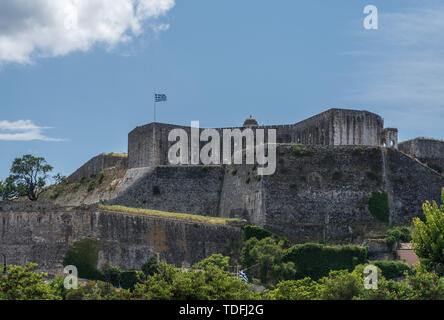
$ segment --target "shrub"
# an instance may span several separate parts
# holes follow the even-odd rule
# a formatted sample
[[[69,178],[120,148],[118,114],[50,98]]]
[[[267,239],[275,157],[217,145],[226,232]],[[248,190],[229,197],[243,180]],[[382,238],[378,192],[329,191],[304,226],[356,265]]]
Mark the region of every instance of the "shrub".
[[[260,181],[262,177],[260,176],[262,175],[255,175],[254,178],[256,181]]]
[[[144,277],[143,272],[135,270],[131,270],[127,271],[123,271],[120,276],[121,278],[121,287],[124,289],[128,289],[133,290],[136,284],[136,283],[140,283]]]
[[[144,273],[146,277],[151,276],[155,274],[159,271],[159,267],[157,263],[157,260],[155,256],[150,256],[147,260],[142,266],[141,269],[143,273]]]
[[[393,249],[393,245],[400,241],[406,242],[410,242],[411,240],[411,235],[410,231],[408,227],[394,227],[394,228],[386,232],[385,236],[388,249],[391,250]]]
[[[386,223],[389,223],[389,218],[390,212],[389,207],[388,196],[387,192],[373,192],[371,197],[369,200],[368,205],[370,213],[379,220]]]
[[[251,238],[255,238],[259,240],[264,239],[262,238],[270,237],[272,236],[271,232],[261,227],[253,225],[247,225],[243,227],[242,227],[245,237],[246,240],[249,240]]]
[[[335,247],[312,243],[296,245],[286,250],[284,261],[290,261],[294,262],[296,270],[296,278],[303,278],[308,276],[314,280],[317,280],[328,275],[331,270],[347,270],[352,271],[356,265],[364,263],[367,259],[367,248],[358,246],[350,245],[338,247]]]
[[[410,273],[412,269],[405,263],[400,261],[374,261],[370,262],[377,267],[381,270],[382,274],[385,278],[390,280],[391,279],[402,277],[406,271]]]
[[[96,280],[101,278],[101,274],[97,269],[98,257],[98,253],[100,249],[100,243],[98,240],[87,238],[85,238],[76,242],[66,251],[63,261],[63,266],[73,265],[77,268],[79,277],[88,279],[92,280]]]
[[[233,169],[232,168],[231,173],[233,176],[237,174],[237,169]]]
[[[333,270],[329,272],[328,277],[322,278],[319,282],[322,286],[320,296],[322,299],[329,300],[351,300],[354,298],[359,296],[364,289],[362,278],[361,276],[355,273],[350,273],[345,270]]]
[[[121,277],[121,272],[122,272],[119,266],[114,266],[110,265],[108,266],[107,266],[101,270],[101,274],[104,281],[107,282],[111,283],[113,286],[117,287],[120,285]]]

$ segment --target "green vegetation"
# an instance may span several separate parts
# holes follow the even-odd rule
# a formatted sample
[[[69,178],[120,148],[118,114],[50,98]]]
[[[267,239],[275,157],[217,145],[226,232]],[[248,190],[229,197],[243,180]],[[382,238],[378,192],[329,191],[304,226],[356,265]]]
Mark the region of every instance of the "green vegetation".
[[[5,200],[17,196],[27,196],[29,200],[36,201],[42,188],[46,185],[46,181],[48,177],[48,173],[54,168],[48,164],[44,158],[40,157],[35,157],[29,154],[23,156],[20,158],[15,158],[10,169],[10,176],[3,182],[0,181],[0,197]]]
[[[247,240],[242,250],[241,262],[246,269],[246,272],[249,277],[259,278],[261,283],[268,286],[277,284],[279,281],[294,278],[295,270],[294,263],[290,261],[284,261],[285,250],[283,247],[283,241],[278,242],[269,237],[259,240],[253,237]]]
[[[389,217],[390,213],[389,206],[388,196],[387,192],[373,192],[371,197],[368,202],[368,205],[370,213],[379,220],[388,224],[389,222]]]
[[[299,145],[295,145],[293,146],[292,146],[291,150],[294,155],[303,157],[304,156],[310,156],[314,155],[315,151],[316,150],[306,147],[302,147]]]
[[[74,243],[66,252],[63,261],[63,266],[72,265],[77,267],[79,277],[89,279],[100,279],[100,275],[97,269],[98,257],[98,253],[100,249],[100,241],[95,239],[85,238]]]
[[[254,178],[256,181],[260,181],[262,177],[261,175],[255,175]]]
[[[431,203],[427,200],[422,206],[425,217],[425,222],[418,218],[414,218],[413,223],[415,228],[412,234],[412,243],[414,251],[420,259],[422,265],[429,270],[435,270],[440,276],[444,276],[444,188],[442,188],[441,199],[442,197],[442,203],[439,207],[436,202]]]
[[[16,266],[8,266],[8,274],[5,278],[0,276],[0,300],[60,300],[62,297],[58,295],[55,289],[44,281],[47,276],[47,273],[36,273],[32,271],[38,264],[27,263],[26,267]]]
[[[397,243],[402,241],[403,242],[410,242],[411,240],[411,232],[409,228],[404,226],[405,227],[401,227],[397,226],[387,231],[385,235],[386,242],[387,246],[390,251],[393,250],[393,246]]]
[[[87,190],[89,192],[93,190],[99,185],[102,183],[105,176],[104,173],[99,173],[94,179],[90,181],[88,185]]]
[[[236,175],[238,170],[237,169],[233,169],[232,168],[231,173],[233,176]]]
[[[352,271],[356,265],[364,263],[367,261],[367,248],[363,247],[350,245],[338,247],[329,246],[312,243],[308,243],[304,244],[296,245],[286,250],[284,260],[293,262],[295,264],[296,272],[296,278],[303,278],[307,276],[315,280],[327,276],[331,270],[344,270]]]
[[[127,158],[128,156],[128,154],[126,153],[120,153],[113,152],[109,153],[105,153],[103,154],[109,156],[120,157]]]
[[[115,205],[109,206],[104,205],[100,204],[98,209],[109,211],[119,212],[133,214],[142,214],[150,216],[171,219],[175,219],[205,223],[217,224],[224,225],[230,225],[231,222],[238,223],[242,222],[242,219],[234,218],[225,218],[204,216],[191,214],[168,212],[160,211],[148,209],[141,209]]]
[[[410,272],[413,270],[406,263],[399,261],[373,261],[370,263],[374,265],[377,267],[381,270],[383,276],[388,280],[401,277],[404,276],[405,272]]]
[[[249,240],[251,238],[255,238],[259,240],[262,240],[263,238],[270,237],[272,236],[271,232],[259,226],[253,225],[247,225],[242,227],[245,237],[246,240]]]

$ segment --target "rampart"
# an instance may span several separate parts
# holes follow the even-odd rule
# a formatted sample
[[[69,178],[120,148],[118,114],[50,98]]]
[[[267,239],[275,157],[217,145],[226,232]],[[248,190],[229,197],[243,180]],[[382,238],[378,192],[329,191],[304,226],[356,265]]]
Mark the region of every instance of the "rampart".
[[[224,253],[233,241],[241,239],[243,234],[240,228],[206,223],[201,223],[147,216],[142,214],[129,214],[99,210],[98,208],[78,207],[70,210],[48,204],[34,203],[17,204],[8,202],[0,202],[0,252],[6,255],[8,264],[24,265],[26,261],[32,261],[39,265],[38,269],[53,274],[59,274],[63,271],[62,263],[65,252],[73,243],[84,238],[91,238],[100,240],[101,246],[99,253],[98,268],[108,265],[117,265],[124,269],[139,269],[149,256],[158,254],[161,259],[178,266],[191,265],[215,253]]]
[[[370,112],[344,109],[330,109],[324,112],[297,123],[288,125],[255,126],[250,127],[253,131],[257,129],[276,129],[276,143],[297,143],[307,145],[316,145],[331,146],[352,145],[397,147],[397,129],[384,129],[384,121],[380,116]],[[152,123],[147,125],[136,128],[128,134],[128,146],[129,168],[164,165],[168,165],[168,149],[174,142],[168,142],[168,134],[173,129],[182,128],[190,135],[191,127],[157,123]],[[230,128],[216,128],[222,137],[222,129],[245,129],[245,127],[234,127]]]
[[[126,154],[112,154],[101,154],[92,158],[68,177],[68,181],[73,182],[71,181],[79,180],[83,178],[90,178],[98,174],[106,169],[113,169],[117,170],[124,169],[128,167],[128,158]]]

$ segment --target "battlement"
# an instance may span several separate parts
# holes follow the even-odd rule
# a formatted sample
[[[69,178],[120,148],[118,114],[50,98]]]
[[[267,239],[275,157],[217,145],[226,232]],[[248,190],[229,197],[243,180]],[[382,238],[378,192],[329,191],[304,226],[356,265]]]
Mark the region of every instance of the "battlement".
[[[213,128],[221,132],[225,129],[241,129],[250,128],[254,131],[258,129],[276,129],[277,143],[294,143],[310,145],[340,146],[345,145],[382,146],[397,148],[398,138],[397,129],[388,128],[384,130],[384,121],[379,115],[363,110],[331,108],[330,109],[294,124],[274,125],[259,125],[256,120],[250,117],[244,124],[245,126],[218,128]],[[164,165],[168,165],[168,149],[174,142],[168,141],[168,134],[173,129],[184,129],[189,135],[192,127],[155,122],[137,127],[128,134],[128,164],[129,168]],[[200,128],[201,132],[206,128]]]

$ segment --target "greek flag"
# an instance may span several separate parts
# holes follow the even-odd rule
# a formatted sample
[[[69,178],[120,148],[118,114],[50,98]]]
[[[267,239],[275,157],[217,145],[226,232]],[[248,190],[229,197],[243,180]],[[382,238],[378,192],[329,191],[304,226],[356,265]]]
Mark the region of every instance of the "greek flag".
[[[248,278],[246,274],[241,270],[239,270],[238,277],[239,275],[239,279],[240,277],[244,283],[245,282],[247,285],[248,283]]]
[[[158,102],[167,101],[167,96],[164,94],[155,94],[155,102]]]

